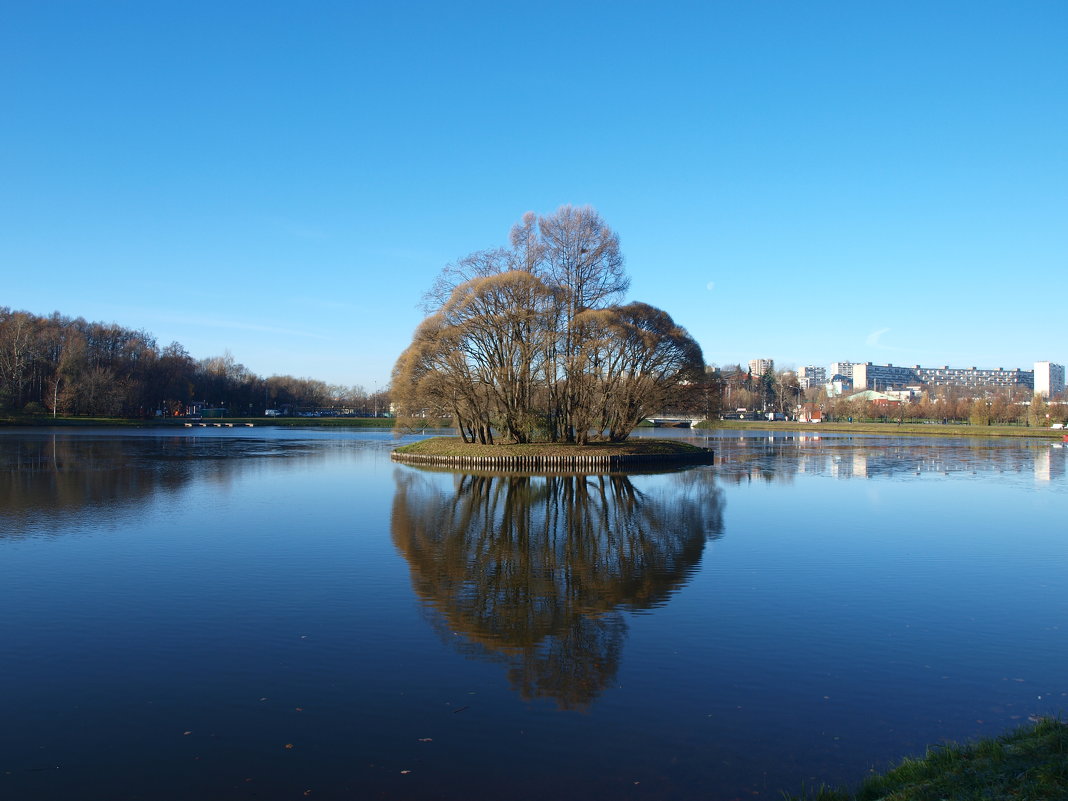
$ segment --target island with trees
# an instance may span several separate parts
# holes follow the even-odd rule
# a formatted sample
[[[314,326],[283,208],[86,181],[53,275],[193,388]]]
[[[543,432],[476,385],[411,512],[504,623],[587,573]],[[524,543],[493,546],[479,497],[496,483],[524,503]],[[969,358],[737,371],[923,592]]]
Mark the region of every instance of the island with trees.
[[[392,393],[401,423],[415,425],[425,418],[451,418],[459,436],[454,441],[416,443],[394,452],[399,460],[447,462],[450,458],[515,461],[524,459],[587,462],[595,456],[664,459],[672,455],[691,458],[708,452],[682,443],[625,443],[641,420],[681,402],[703,384],[704,364],[700,346],[667,312],[642,302],[621,302],[629,284],[617,235],[591,207],[563,206],[550,215],[527,214],[511,229],[508,246],[475,252],[445,267],[424,299],[428,315],[415,331],[411,345],[400,355],[393,372]]]

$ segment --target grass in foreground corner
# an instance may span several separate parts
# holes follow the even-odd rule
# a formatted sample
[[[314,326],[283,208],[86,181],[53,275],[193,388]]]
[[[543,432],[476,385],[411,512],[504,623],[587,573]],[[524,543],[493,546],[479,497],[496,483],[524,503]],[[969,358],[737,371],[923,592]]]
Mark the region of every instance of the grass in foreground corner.
[[[950,744],[929,748],[924,758],[908,758],[887,773],[868,777],[855,793],[823,787],[816,791],[798,796],[785,795],[785,799],[821,801],[1065,801],[1068,797],[1068,723],[1049,717],[998,738],[981,740],[967,745]]]

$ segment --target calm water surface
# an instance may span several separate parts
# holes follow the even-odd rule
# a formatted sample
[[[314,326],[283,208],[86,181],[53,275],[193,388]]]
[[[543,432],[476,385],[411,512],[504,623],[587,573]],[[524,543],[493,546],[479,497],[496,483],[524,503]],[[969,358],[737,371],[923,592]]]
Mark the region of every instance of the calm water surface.
[[[532,476],[430,472],[391,463],[389,433],[258,428],[246,430],[1,432],[0,448],[0,797],[17,799],[730,799],[775,798],[805,781],[850,782],[932,742],[998,733],[1035,715],[1068,712],[1068,483],[1065,448],[1051,443],[725,432],[712,437],[718,464],[656,475]]]

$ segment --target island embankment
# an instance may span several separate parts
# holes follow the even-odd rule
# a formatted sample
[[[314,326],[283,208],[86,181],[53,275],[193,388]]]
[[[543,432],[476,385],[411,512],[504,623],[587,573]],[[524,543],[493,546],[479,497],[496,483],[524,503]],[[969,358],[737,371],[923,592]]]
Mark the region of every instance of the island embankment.
[[[485,445],[464,442],[458,437],[433,437],[397,448],[391,453],[392,460],[409,464],[444,467],[485,469],[524,470],[564,469],[568,470],[607,469],[660,465],[709,464],[714,460],[712,450],[681,441],[640,438],[623,442],[595,442],[582,445],[558,443],[503,444]]]
[[[787,796],[788,801],[933,801],[946,798],[955,801],[1059,801],[1068,798],[1068,723],[1052,718],[1043,718],[1000,737],[983,739],[964,745],[949,743],[929,748],[923,757],[906,759],[888,772],[869,775],[855,791],[823,787],[794,796]]]

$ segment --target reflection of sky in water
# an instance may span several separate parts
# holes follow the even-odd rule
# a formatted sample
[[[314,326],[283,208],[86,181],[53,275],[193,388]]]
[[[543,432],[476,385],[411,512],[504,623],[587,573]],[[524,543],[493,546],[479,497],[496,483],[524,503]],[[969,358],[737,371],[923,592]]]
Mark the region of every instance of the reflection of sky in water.
[[[1065,447],[1039,442],[711,434],[717,465],[628,479],[656,511],[657,531],[642,532],[650,518],[617,516],[619,537],[587,550],[588,575],[545,550],[533,566],[546,581],[540,594],[502,580],[494,586],[561,613],[524,641],[522,619],[495,629],[493,607],[462,605],[478,597],[451,593],[448,579],[472,589],[488,565],[514,571],[527,552],[463,525],[456,478],[392,464],[388,433],[253,429],[246,431],[0,433],[0,673],[9,687],[0,739],[0,796],[17,798],[195,798],[386,797],[634,798],[765,797],[807,782],[856,780],[870,768],[942,740],[999,733],[1030,716],[1068,709],[1068,621]],[[719,517],[697,538],[673,499],[714,500]],[[573,660],[587,686],[575,689],[553,660]],[[567,543],[569,502],[559,502],[557,527],[542,527]]]

